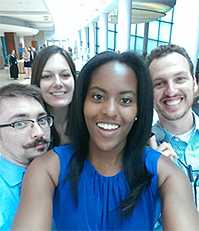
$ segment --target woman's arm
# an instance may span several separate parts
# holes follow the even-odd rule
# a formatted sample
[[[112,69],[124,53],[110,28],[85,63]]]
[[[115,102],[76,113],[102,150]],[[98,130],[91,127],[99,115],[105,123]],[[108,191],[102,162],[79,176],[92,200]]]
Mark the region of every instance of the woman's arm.
[[[177,166],[170,161],[167,157],[161,156],[158,165],[159,184],[161,197],[163,206],[162,210],[163,220],[163,226],[165,231],[185,231],[189,230],[194,231],[199,231],[199,215],[196,209],[193,198],[192,189],[187,177],[183,173]]]
[[[51,225],[52,221],[51,219],[52,215],[52,200],[55,186],[57,185],[59,173],[59,162],[58,157],[50,152],[40,157],[35,159],[30,165],[27,170],[23,184],[23,187],[21,197],[21,201],[14,223],[13,230],[22,231],[28,230],[31,231],[36,231],[34,230],[41,231],[50,230]]]

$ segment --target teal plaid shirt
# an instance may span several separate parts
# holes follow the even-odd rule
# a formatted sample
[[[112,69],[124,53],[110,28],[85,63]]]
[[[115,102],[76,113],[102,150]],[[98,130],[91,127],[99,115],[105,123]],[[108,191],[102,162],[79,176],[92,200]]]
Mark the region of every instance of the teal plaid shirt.
[[[185,142],[176,137],[165,129],[160,126],[159,120],[152,128],[152,132],[155,134],[157,143],[159,144],[163,142],[165,142],[170,143],[172,147],[178,156],[181,161],[187,166],[185,167],[178,161],[176,161],[176,164],[184,171],[187,176],[188,174],[187,168],[190,164],[192,168],[192,176],[195,181],[196,177],[199,173],[199,117],[193,112],[194,123],[194,127],[190,137],[188,143]],[[156,231],[162,231],[163,229],[161,224],[161,220],[157,221],[153,230]],[[198,181],[197,188],[197,201],[198,211],[199,209],[199,183]],[[193,189],[193,193],[194,191],[194,180],[192,183]]]
[[[161,127],[160,123],[158,122],[153,126],[152,131],[155,134],[157,142],[160,143],[165,142],[163,141],[170,143],[172,147],[180,159],[181,160],[187,165],[191,165],[193,170],[193,172],[199,173],[199,117],[194,113],[193,112],[194,122],[194,128],[190,137],[188,143],[185,142],[176,137],[170,133],[165,129]],[[185,170],[183,166],[181,164],[177,163],[179,167]]]
[[[153,126],[152,131],[155,134],[157,142],[159,144],[165,141],[166,142],[170,143],[172,147],[178,156],[181,161],[188,167],[188,165],[191,165],[193,178],[195,179],[196,177],[199,173],[199,116],[198,116],[193,112],[194,123],[194,127],[188,142],[185,142],[176,137],[165,129],[161,127],[160,123],[158,122]],[[176,164],[184,171],[187,176],[188,174],[187,168],[182,165],[179,161],[176,161]],[[199,189],[198,190],[198,194],[197,192],[198,197],[197,200],[199,206]],[[197,189],[198,188],[199,188],[199,184],[198,185]],[[193,186],[193,181],[192,184]]]

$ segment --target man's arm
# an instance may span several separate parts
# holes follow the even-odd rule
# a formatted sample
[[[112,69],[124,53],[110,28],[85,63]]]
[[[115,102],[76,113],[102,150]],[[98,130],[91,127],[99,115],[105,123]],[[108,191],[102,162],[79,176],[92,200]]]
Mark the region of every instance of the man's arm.
[[[185,231],[189,230],[194,231],[199,231],[199,215],[196,209],[193,198],[191,186],[187,178],[177,166],[170,161],[167,157],[161,156],[158,165],[159,184],[161,197],[163,206],[162,210],[163,218],[163,226],[165,231]]]
[[[24,231],[22,230],[36,231],[34,230],[41,231],[50,230],[51,225],[52,221],[51,222],[52,212],[52,200],[55,186],[57,185],[59,172],[59,162],[58,157],[50,152],[40,157],[35,159],[29,166],[24,179],[22,192],[21,197],[21,201],[19,209],[18,209],[13,228],[14,231]]]

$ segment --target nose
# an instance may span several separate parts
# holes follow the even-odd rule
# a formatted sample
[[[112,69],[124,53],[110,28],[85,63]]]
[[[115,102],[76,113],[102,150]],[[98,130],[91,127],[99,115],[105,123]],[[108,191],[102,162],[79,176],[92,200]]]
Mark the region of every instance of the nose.
[[[169,96],[172,96],[176,94],[177,90],[175,83],[170,81],[171,82],[167,82],[166,89],[165,90],[165,94]]]
[[[59,75],[60,74],[55,74],[55,81],[54,81],[56,85],[62,85],[62,81]]]
[[[43,137],[44,135],[44,131],[36,121],[33,125],[32,123],[31,133],[32,131],[32,137],[35,138]]]
[[[111,100],[107,100],[106,103],[105,101],[102,109],[103,114],[104,114],[110,117],[114,117],[117,116],[117,107],[116,103],[114,99],[109,99]]]

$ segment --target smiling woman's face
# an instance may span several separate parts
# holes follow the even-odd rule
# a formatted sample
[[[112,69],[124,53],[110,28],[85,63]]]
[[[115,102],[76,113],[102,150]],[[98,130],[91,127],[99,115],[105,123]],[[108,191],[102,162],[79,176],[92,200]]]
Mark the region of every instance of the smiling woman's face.
[[[43,70],[41,79],[40,84],[42,95],[46,103],[52,107],[64,107],[70,104],[71,102],[74,90],[74,79],[69,65],[65,58],[60,54],[59,53],[51,56],[48,60]]]
[[[114,61],[103,65],[94,72],[91,77],[91,82],[89,86],[84,106],[84,115],[90,136],[90,147],[93,150],[110,151],[121,152],[123,149],[126,143],[127,136],[132,127],[135,118],[137,113],[137,82],[136,77],[134,71],[124,64]]]

